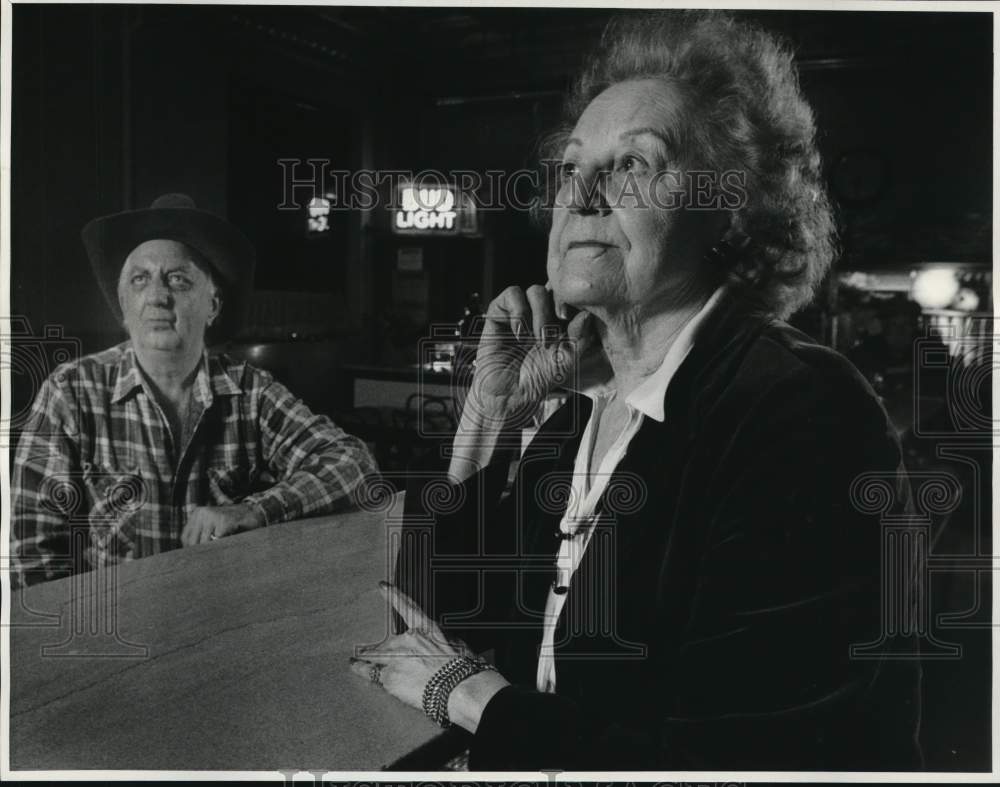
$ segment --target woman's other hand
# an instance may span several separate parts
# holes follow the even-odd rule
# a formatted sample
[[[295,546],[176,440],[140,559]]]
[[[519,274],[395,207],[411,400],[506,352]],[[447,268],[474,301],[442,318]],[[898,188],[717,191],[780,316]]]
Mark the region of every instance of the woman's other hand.
[[[425,687],[432,676],[453,658],[472,655],[463,642],[448,639],[434,620],[427,616],[411,598],[393,585],[383,582],[378,585],[383,594],[408,625],[408,630],[403,634],[390,637],[377,646],[358,648],[359,658],[351,658],[351,668],[354,673],[370,681],[376,676],[382,688],[406,704],[421,710]],[[508,682],[493,670],[476,674],[459,683],[452,693],[448,706],[450,721],[474,733],[487,701]]]
[[[580,311],[567,323],[557,321],[552,293],[545,287],[536,284],[523,291],[519,286],[507,287],[488,307],[476,358],[476,370],[465,407],[475,407],[478,422],[498,428],[510,420],[523,428],[549,392],[559,386],[573,385],[580,358],[599,347],[589,313]]]

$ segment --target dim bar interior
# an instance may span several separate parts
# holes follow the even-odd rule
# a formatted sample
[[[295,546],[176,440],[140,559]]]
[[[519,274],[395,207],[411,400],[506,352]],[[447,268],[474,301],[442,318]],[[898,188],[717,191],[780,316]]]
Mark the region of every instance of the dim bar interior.
[[[148,205],[160,194],[181,191],[238,226],[257,248],[257,272],[247,320],[238,335],[216,348],[268,370],[312,407],[367,443],[384,471],[400,473],[455,431],[475,319],[506,286],[540,281],[546,260],[546,231],[530,208],[539,193],[538,143],[560,122],[561,98],[611,12],[603,9],[560,9],[83,5],[18,5],[14,9],[12,297],[18,332],[78,338],[84,353],[103,349],[123,337],[89,277],[79,229],[93,217]],[[841,227],[837,258],[814,303],[794,318],[794,325],[852,359],[882,399],[914,470],[943,469],[968,485],[960,506],[933,524],[940,554],[965,555],[978,537],[973,512],[990,506],[988,486],[972,486],[972,476],[991,472],[981,455],[939,453],[940,436],[991,423],[992,317],[992,28],[978,14],[746,10],[741,13],[792,40],[804,92],[816,112],[823,167]],[[927,664],[925,726],[933,770],[973,770],[988,764],[989,734],[988,661]],[[970,570],[933,585],[939,607],[956,619],[990,620],[980,575]],[[13,413],[25,415],[35,388],[26,354],[13,367]],[[947,633],[967,646],[989,634],[985,623]],[[948,388],[958,378],[968,394],[957,410]]]

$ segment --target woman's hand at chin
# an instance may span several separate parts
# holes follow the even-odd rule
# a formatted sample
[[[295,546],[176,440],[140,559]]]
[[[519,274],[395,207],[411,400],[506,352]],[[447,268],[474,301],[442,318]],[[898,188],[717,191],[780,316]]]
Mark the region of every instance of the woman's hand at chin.
[[[517,286],[507,287],[488,307],[476,357],[476,369],[465,408],[474,407],[477,421],[499,428],[506,424],[521,427],[526,426],[547,394],[555,388],[574,385],[581,359],[595,354],[600,348],[594,327],[594,318],[587,312],[577,312],[568,323],[557,320],[552,293],[544,286],[535,284],[525,290]]]

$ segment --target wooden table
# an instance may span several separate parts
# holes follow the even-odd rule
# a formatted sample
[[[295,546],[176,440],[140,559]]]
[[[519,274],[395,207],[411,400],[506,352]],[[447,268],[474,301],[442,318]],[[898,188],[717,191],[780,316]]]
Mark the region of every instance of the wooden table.
[[[12,598],[10,764],[12,769],[327,770],[378,770],[434,740],[441,731],[420,712],[407,707],[349,671],[348,660],[357,644],[379,642],[391,628],[388,611],[375,583],[390,576],[395,549],[387,546],[402,510],[401,495],[377,512],[343,514],[278,525],[124,564],[115,569],[37,585]]]

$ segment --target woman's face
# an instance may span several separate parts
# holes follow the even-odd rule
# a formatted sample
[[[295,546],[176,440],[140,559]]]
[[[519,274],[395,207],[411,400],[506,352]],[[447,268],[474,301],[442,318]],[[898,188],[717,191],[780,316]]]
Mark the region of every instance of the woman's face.
[[[684,302],[697,281],[703,255],[721,232],[717,212],[675,207],[685,175],[680,170],[679,151],[667,140],[678,127],[683,106],[678,89],[651,78],[615,84],[596,97],[581,115],[564,151],[561,183],[555,202],[546,269],[556,300],[612,319],[623,314],[642,315],[659,312]]]

